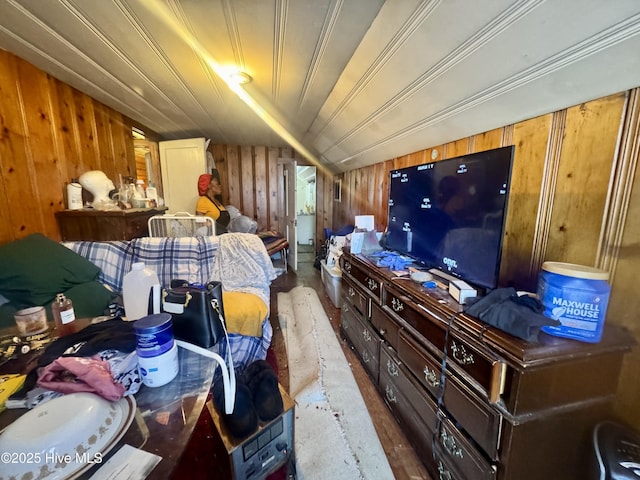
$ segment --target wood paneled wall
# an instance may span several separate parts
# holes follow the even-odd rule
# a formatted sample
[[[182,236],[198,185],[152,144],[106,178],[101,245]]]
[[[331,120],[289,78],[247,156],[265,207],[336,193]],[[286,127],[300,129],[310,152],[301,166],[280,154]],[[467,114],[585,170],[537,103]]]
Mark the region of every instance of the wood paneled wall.
[[[220,174],[223,190],[223,203],[235,206],[244,214],[256,220],[260,230],[273,230],[284,232],[285,226],[279,212],[283,212],[284,186],[283,162],[295,161],[297,165],[313,165],[291,148],[278,148],[262,146],[245,146],[212,144],[209,148],[213,155],[216,167]],[[316,245],[324,240],[324,227],[331,227],[332,209],[332,176],[320,168],[316,168],[316,188],[317,192],[316,209]]]
[[[0,119],[2,130],[0,137],[0,244],[37,232],[59,240],[60,234],[53,213],[66,208],[65,187],[70,180],[89,170],[102,170],[112,179],[136,174],[132,134],[132,122],[124,116],[52,77],[8,52],[0,50]]]
[[[640,339],[640,286],[635,275],[640,269],[640,179],[636,172],[640,147],[640,88],[606,97],[532,119],[385,161],[368,167],[356,169],[334,177],[343,181],[342,201],[334,205],[333,226],[352,223],[355,215],[375,214],[377,230],[384,231],[387,224],[388,179],[389,170],[515,144],[515,153],[500,276],[500,283],[535,292],[538,273],[544,261],[560,261],[600,267],[611,274],[612,291],[606,321],[627,327],[636,339]],[[623,418],[640,430],[640,348],[636,348],[625,360],[617,406]],[[589,372],[584,372],[585,381],[589,381]]]

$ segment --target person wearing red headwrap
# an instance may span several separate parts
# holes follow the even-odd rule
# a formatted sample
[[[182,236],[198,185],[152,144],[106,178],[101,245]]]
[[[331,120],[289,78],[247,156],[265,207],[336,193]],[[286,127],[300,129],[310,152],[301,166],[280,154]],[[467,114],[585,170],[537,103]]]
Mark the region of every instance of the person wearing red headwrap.
[[[230,217],[229,213],[222,204],[215,197],[222,194],[222,187],[217,177],[210,174],[201,174],[198,180],[198,190],[200,195],[196,207],[196,214],[209,216],[215,220],[216,224],[216,234],[226,233],[230,221]]]

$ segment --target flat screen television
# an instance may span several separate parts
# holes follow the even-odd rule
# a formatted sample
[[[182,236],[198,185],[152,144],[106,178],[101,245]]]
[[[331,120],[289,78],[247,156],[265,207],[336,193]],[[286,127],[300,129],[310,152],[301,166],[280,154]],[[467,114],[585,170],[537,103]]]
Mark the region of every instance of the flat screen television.
[[[454,158],[390,171],[390,191],[388,209],[388,225],[384,242],[385,248],[408,256],[427,269],[437,269],[461,279],[474,286],[489,289],[497,287],[512,165],[514,147],[510,146]]]

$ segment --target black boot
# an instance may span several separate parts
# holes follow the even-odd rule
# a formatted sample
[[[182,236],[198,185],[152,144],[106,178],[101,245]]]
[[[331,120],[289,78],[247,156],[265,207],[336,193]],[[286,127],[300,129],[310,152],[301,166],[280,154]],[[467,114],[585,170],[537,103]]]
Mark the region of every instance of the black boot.
[[[269,363],[264,360],[257,360],[246,367],[243,373],[243,380],[250,392],[254,407],[260,420],[266,422],[274,419],[283,412],[283,401],[280,393],[277,375]]]
[[[234,409],[231,414],[225,414],[225,408],[224,385],[221,377],[214,384],[212,390],[214,405],[229,433],[237,439],[241,439],[246,437],[256,431],[258,427],[258,417],[252,401],[252,396],[250,391],[246,384],[242,381],[241,377],[236,375],[236,391]]]

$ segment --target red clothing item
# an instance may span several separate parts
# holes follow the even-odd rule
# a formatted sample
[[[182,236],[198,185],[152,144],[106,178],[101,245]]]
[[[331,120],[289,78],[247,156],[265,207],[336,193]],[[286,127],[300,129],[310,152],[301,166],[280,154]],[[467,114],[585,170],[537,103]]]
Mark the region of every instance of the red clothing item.
[[[125,390],[124,386],[113,379],[108,362],[84,357],[60,357],[47,366],[43,368],[39,375],[38,385],[43,388],[63,393],[87,392],[94,393],[110,401],[116,401],[123,397]]]
[[[203,174],[199,176],[198,181],[198,188],[199,196],[205,196],[210,182],[213,175],[209,174]]]

